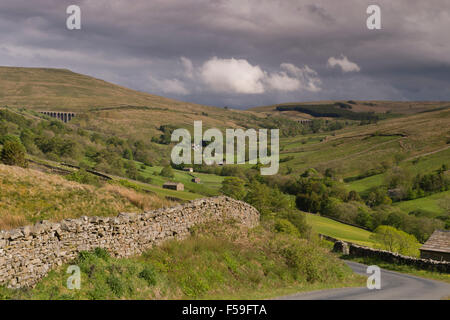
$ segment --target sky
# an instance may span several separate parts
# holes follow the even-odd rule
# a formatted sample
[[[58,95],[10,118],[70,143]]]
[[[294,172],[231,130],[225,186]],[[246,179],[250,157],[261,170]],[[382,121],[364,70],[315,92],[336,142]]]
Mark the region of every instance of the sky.
[[[241,108],[287,102],[329,100],[450,100],[450,0],[418,1],[414,0],[378,1],[346,0],[161,0],[0,0],[0,65],[8,66],[64,68],[99,78],[137,90],[190,102],[216,106]],[[81,10],[81,30],[69,30],[65,24],[69,14],[65,11],[69,5],[77,5]],[[366,9],[373,4],[378,5],[381,11],[381,29],[368,30],[366,22],[370,15]]]

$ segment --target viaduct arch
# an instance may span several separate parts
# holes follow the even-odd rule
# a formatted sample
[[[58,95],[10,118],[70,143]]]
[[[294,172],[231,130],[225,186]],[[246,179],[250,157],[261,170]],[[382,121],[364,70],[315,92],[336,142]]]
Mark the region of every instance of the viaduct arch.
[[[40,113],[57,119],[62,121],[66,123],[72,120],[76,115],[75,113],[71,112],[63,112],[45,111],[40,111]]]

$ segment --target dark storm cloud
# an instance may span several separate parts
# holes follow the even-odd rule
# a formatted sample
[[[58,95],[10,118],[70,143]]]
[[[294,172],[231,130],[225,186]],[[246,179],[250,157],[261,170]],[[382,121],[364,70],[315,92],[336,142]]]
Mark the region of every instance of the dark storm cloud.
[[[250,106],[288,101],[339,99],[379,99],[450,100],[450,45],[448,34],[450,27],[450,3],[446,0],[437,0],[430,2],[405,0],[397,1],[378,1],[382,11],[382,30],[367,30],[366,25],[366,8],[373,1],[334,1],[202,0],[83,0],[73,1],[47,0],[0,0],[0,65],[60,67],[91,75],[136,89],[189,101],[220,106]],[[66,7],[71,4],[80,5],[82,12],[82,31],[70,31],[65,28]],[[331,56],[336,63],[326,65]],[[352,63],[356,64],[358,68],[347,67]]]

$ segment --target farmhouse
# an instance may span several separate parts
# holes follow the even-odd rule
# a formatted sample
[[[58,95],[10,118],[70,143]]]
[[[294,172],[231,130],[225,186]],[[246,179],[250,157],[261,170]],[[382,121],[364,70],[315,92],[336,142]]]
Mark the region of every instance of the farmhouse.
[[[194,169],[191,167],[187,167],[182,169],[184,170],[182,171],[193,172],[194,172]]]
[[[427,259],[431,259],[440,261],[442,260],[450,262],[450,231],[442,230],[436,230],[425,243],[420,249],[420,254],[421,258]]]
[[[184,191],[184,184],[183,184],[179,182],[167,182],[163,184],[163,188],[179,191]]]

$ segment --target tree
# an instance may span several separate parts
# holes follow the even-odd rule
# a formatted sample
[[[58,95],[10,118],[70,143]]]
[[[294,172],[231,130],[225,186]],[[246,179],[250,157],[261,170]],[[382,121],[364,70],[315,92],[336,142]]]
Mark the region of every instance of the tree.
[[[443,209],[445,210],[446,214],[450,214],[450,196],[446,196],[438,201],[439,206]]]
[[[131,149],[128,148],[124,150],[123,155],[124,158],[129,160],[133,160],[133,154],[131,150]]]
[[[245,197],[245,201],[253,206],[263,215],[273,212],[273,208],[270,201],[270,188],[266,185],[261,183],[254,179],[249,185],[248,192]]]
[[[25,158],[25,150],[24,146],[20,143],[16,141],[6,141],[0,154],[0,160],[5,164],[9,165],[13,165],[23,167],[27,167],[27,162]]]
[[[410,256],[418,256],[419,254],[418,248],[420,247],[420,244],[414,236],[390,226],[382,225],[375,229],[374,234],[370,237],[377,242],[382,249]]]
[[[245,183],[242,179],[235,177],[226,177],[222,183],[222,185],[221,192],[226,195],[235,199],[239,200],[243,200],[247,192],[246,193]]]
[[[134,162],[132,161],[128,161],[126,164],[126,175],[130,178],[136,180],[138,176],[139,173]]]
[[[315,192],[311,192],[311,194],[298,194],[296,197],[296,204],[298,209],[309,212],[316,213],[320,210],[321,206],[321,200],[320,196],[316,193]]]
[[[172,166],[166,166],[161,170],[160,174],[161,176],[169,178],[174,178],[174,173],[172,168],[170,167]]]

